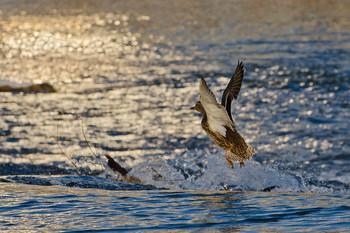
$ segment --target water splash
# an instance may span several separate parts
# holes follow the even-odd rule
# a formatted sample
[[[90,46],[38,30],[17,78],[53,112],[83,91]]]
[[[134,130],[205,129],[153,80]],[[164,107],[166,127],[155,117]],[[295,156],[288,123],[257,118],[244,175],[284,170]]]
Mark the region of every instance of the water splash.
[[[153,185],[160,188],[198,190],[231,190],[254,191],[264,191],[291,192],[307,192],[304,179],[301,175],[294,175],[281,172],[278,168],[267,165],[262,165],[255,161],[246,162],[246,166],[241,168],[236,167],[232,169],[229,167],[221,151],[214,154],[203,151],[187,151],[187,153],[170,159],[154,159],[139,164],[133,168],[129,174],[141,180],[146,184]]]

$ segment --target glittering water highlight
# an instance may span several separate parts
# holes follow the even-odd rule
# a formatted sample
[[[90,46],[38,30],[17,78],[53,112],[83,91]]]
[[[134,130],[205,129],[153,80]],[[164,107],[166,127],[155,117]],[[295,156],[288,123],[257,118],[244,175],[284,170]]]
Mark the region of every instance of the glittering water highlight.
[[[79,205],[79,213],[85,213],[92,208],[98,216],[117,196],[121,200],[131,193],[144,196],[136,201],[146,208],[148,199],[153,204],[149,210],[155,217],[145,216],[133,207],[120,212],[109,212],[94,225],[90,222],[74,219],[78,227],[57,228],[65,231],[99,229],[151,230],[232,229],[232,215],[236,216],[237,230],[300,230],[302,226],[310,225],[310,231],[350,229],[344,220],[348,217],[350,176],[349,109],[350,72],[348,63],[350,52],[348,5],[338,0],[332,4],[322,1],[316,4],[311,1],[250,3],[238,1],[221,1],[215,4],[205,1],[166,3],[159,1],[147,2],[101,1],[97,3],[76,0],[70,4],[53,1],[18,5],[0,2],[0,85],[24,86],[46,82],[54,85],[58,93],[0,93],[1,110],[0,127],[0,189],[9,209],[2,209],[2,216],[7,216],[2,230],[18,230],[22,227],[19,221],[28,222],[36,206],[50,218],[54,218],[55,207],[46,209],[42,203],[46,194],[52,203],[56,196],[49,193],[61,193],[63,202],[73,203],[77,199],[82,200],[92,198],[91,206]],[[237,128],[257,152],[245,168],[231,170],[225,161],[224,154],[204,133],[200,125],[200,116],[189,110],[198,99],[199,76],[204,76],[216,96],[220,96],[239,59],[245,63],[246,72],[240,96],[233,104],[232,109]],[[252,205],[243,213],[231,204],[226,208],[209,201],[216,208],[199,210],[193,205],[172,205],[165,210],[157,209],[169,198],[176,203],[186,202],[189,194],[191,201],[207,193],[224,198],[244,195],[244,200]],[[129,175],[141,180],[142,184],[129,183],[109,169],[104,158],[107,153],[129,170]],[[57,136],[62,147],[83,173],[91,175],[80,176],[57,145]],[[261,216],[251,207],[272,199],[278,199],[277,203],[260,206]],[[18,221],[8,217],[14,209],[29,212],[20,216]],[[50,223],[42,224],[33,223],[32,228],[58,229]],[[171,215],[161,224],[161,213],[181,211],[178,216]],[[113,225],[106,219],[114,219],[121,215],[128,227],[118,222]],[[82,130],[82,122],[86,137],[100,158],[96,158],[88,146]],[[334,200],[334,205],[328,207],[323,201],[313,207],[314,200]],[[319,226],[312,220],[330,216],[331,221],[323,221]],[[17,190],[23,190],[23,194],[16,203],[10,197],[19,195]],[[70,213],[73,207],[65,204],[61,211]],[[191,220],[180,216],[197,211]],[[71,218],[67,215],[60,217],[63,224]],[[209,222],[200,216],[210,213]],[[173,192],[179,195],[177,201],[172,199]],[[40,194],[27,197],[32,191]],[[298,211],[304,202],[307,207]],[[102,202],[104,207],[95,207]]]

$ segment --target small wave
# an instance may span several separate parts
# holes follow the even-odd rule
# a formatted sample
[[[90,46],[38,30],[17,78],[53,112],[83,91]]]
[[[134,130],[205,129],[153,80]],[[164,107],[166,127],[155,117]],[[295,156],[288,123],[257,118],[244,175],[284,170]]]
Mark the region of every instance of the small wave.
[[[46,186],[59,185],[70,187],[87,188],[101,189],[110,190],[146,190],[157,189],[153,186],[149,185],[144,185],[135,183],[123,182],[112,180],[107,179],[102,177],[92,176],[74,176],[68,175],[70,176],[9,176],[0,178],[0,182],[6,182],[10,183],[11,182],[27,184],[36,185]]]

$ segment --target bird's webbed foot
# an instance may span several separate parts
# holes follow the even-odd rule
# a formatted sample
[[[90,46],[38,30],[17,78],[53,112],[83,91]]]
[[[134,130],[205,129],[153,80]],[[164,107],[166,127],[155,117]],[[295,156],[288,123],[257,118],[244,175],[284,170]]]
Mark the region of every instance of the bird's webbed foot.
[[[226,159],[228,163],[233,170],[234,166],[231,160],[227,157],[227,152],[226,155]]]

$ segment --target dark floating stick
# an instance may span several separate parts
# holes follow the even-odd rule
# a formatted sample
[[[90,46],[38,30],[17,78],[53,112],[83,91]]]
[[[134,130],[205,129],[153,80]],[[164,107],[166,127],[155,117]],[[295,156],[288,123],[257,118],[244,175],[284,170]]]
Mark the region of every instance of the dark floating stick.
[[[263,192],[271,192],[273,189],[278,188],[280,187],[278,186],[276,186],[272,185],[274,186],[269,186],[261,190]]]
[[[125,180],[132,183],[136,183],[143,184],[143,182],[137,178],[133,177],[127,177],[128,171],[117,162],[110,156],[109,155],[105,155],[108,161],[107,164],[113,171],[118,173],[122,175]],[[86,104],[81,119],[81,127],[82,131],[85,141],[88,146],[90,150],[96,158],[97,160],[100,158],[98,154],[93,150],[89,142],[85,133],[84,126],[84,114],[86,110],[87,106]],[[66,156],[76,169],[79,175],[83,175],[82,174],[75,163],[74,162],[63,150],[59,142],[58,129],[58,125],[60,124],[57,124],[57,141],[59,148],[60,148],[62,153]],[[102,164],[101,165],[103,171],[105,169],[104,168]]]
[[[122,176],[126,176],[128,172],[127,170],[118,163],[111,157],[109,155],[105,155],[108,160],[108,166],[114,171],[119,172]]]

